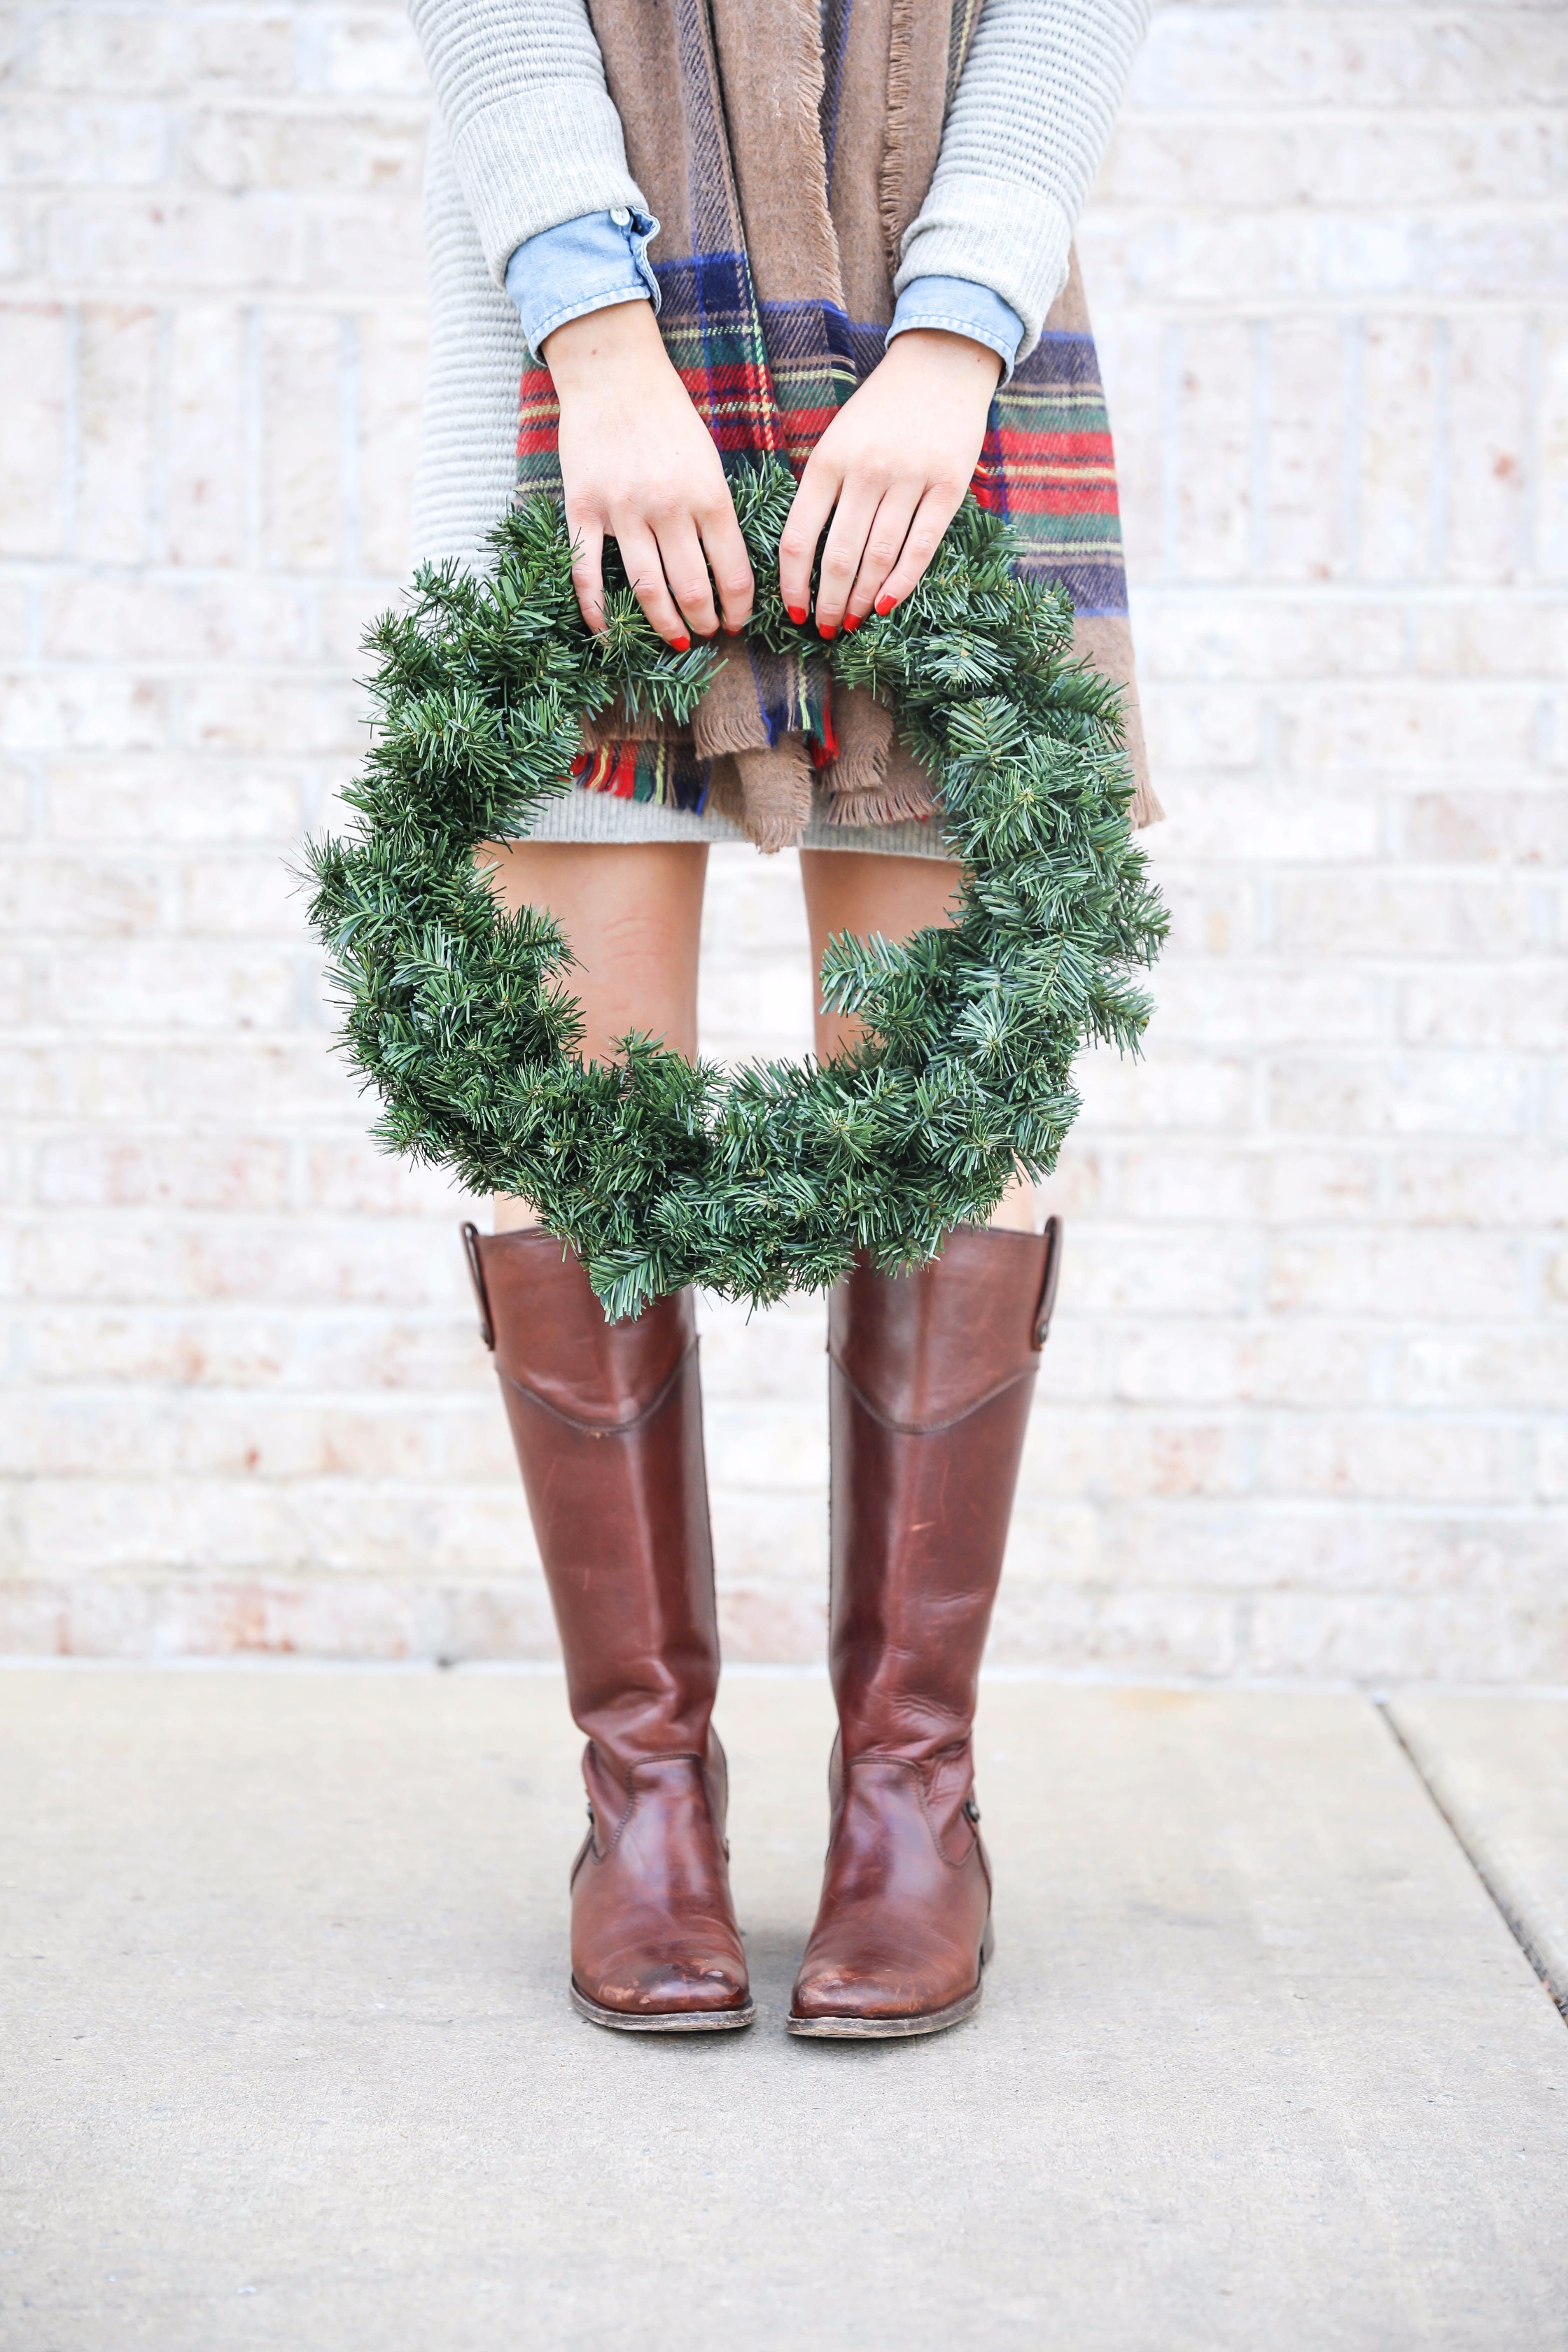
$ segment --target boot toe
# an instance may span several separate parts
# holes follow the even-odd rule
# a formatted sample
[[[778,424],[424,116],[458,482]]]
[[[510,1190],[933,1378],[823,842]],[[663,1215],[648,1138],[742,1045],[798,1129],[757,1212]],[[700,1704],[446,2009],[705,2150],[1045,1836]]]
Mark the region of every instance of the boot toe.
[[[792,1997],[792,2013],[800,2018],[893,2019],[918,2015],[945,2004],[941,1991],[913,1981],[908,1974],[839,1964],[826,1960],[802,1970]]]
[[[749,2000],[749,1987],[743,1972],[737,1972],[732,1964],[715,1956],[710,1958],[674,1959],[602,1972],[586,1980],[576,1971],[578,1985],[597,2006],[625,2014],[644,2016],[700,2013],[743,2008]]]

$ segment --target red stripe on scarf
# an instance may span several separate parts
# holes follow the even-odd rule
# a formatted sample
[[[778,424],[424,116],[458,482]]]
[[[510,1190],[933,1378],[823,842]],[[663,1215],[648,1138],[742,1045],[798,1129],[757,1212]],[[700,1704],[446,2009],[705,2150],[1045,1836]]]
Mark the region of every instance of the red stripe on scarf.
[[[1034,432],[1004,425],[992,437],[1005,462],[1027,462],[1042,457],[1112,466],[1113,449],[1110,434]]]
[[[1010,514],[1053,515],[1090,514],[1116,517],[1120,511],[1115,484],[1048,483],[1037,486],[1010,474],[1006,488],[1006,509]],[[976,495],[980,503],[994,506],[1000,502],[994,497],[982,498],[977,485]]]
[[[635,796],[637,758],[636,744],[616,744],[593,751],[583,751],[572,764],[571,772],[575,782],[585,790],[627,799]]]

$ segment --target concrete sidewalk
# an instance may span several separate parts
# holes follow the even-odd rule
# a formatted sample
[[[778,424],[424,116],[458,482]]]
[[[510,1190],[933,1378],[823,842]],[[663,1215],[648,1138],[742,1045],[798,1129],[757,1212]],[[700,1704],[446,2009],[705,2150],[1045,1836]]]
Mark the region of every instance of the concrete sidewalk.
[[[812,1915],[825,1825],[826,1686],[789,1675],[731,1678],[721,1719],[733,1764],[735,1877],[762,2011],[752,2033],[689,2042],[613,2037],[575,2020],[565,2001],[564,1878],[583,1819],[574,1748],[555,1678],[521,1673],[58,1670],[0,1675],[0,1880],[5,1972],[0,2346],[15,2352],[938,2352],[1396,2351],[1410,2346],[1534,2352],[1568,2346],[1568,2030],[1383,1712],[1363,1699],[993,1684],[982,1718],[980,1792],[998,1870],[998,1955],[979,2016],[947,2036],[907,2044],[794,2043],[780,2030],[794,1963]]]

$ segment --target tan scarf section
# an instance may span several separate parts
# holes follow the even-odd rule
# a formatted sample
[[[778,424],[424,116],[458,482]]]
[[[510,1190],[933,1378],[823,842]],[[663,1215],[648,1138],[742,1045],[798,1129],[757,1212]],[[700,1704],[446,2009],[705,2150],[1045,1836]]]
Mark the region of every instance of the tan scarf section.
[[[837,108],[831,207],[821,117],[824,68],[818,0],[709,0],[707,27],[722,98],[728,155],[695,155],[682,100],[677,13],[666,0],[589,0],[589,11],[626,138],[628,165],[662,227],[660,247],[676,255],[693,249],[693,204],[700,207],[703,173],[731,173],[759,303],[831,302],[866,324],[890,323],[899,247],[930,186],[939,152],[950,79],[952,0],[858,0],[850,14]],[[710,802],[764,851],[793,845],[811,814],[813,767],[800,736],[772,745],[745,656],[732,654],[720,667],[691,719],[696,754],[713,761]],[[819,776],[830,793],[829,822],[862,825],[933,814],[931,778],[899,740],[891,715],[867,694],[836,689],[832,704],[839,752]],[[1161,812],[1149,786],[1126,620],[1099,615],[1076,626],[1078,648],[1123,688],[1137,788],[1133,822],[1145,824]],[[1088,331],[1077,260],[1047,327]],[[592,732],[601,741],[663,731],[609,713]]]

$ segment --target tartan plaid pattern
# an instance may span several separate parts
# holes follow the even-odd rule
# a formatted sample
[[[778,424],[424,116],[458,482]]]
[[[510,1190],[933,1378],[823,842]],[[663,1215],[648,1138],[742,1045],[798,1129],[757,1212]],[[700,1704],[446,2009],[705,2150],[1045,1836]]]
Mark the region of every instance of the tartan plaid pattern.
[[[580,788],[624,799],[701,812],[707,802],[710,763],[697,759],[687,745],[627,741],[584,752],[574,764],[571,773]]]
[[[829,301],[763,305],[755,295],[724,131],[722,97],[705,0],[672,0],[693,188],[694,252],[657,260],[662,339],[688,393],[713,436],[728,471],[765,456],[782,456],[797,473],[834,415],[883,356],[885,327],[851,321]],[[1109,414],[1091,335],[1047,331],[994,401],[973,488],[980,503],[1003,514],[1019,533],[1022,568],[1032,577],[1066,586],[1080,614],[1125,614],[1128,605]],[[584,753],[572,771],[581,788],[700,812],[709,797],[709,764],[679,745],[630,741]],[[819,766],[835,755],[832,721],[821,665],[752,653],[752,665],[770,740],[803,732]],[[562,489],[557,445],[558,412],[548,371],[537,365],[521,376],[518,462],[519,496]],[[831,185],[841,61],[855,0],[830,0],[825,25],[824,141]],[[953,0],[948,79],[950,101],[979,16],[982,0]]]
[[[996,397],[973,486],[978,502],[1001,513],[1016,527],[1021,545],[1020,567],[1028,576],[1066,586],[1079,614],[1127,614],[1128,603],[1113,452],[1105,397],[1093,340],[1089,334],[1049,331]]]

